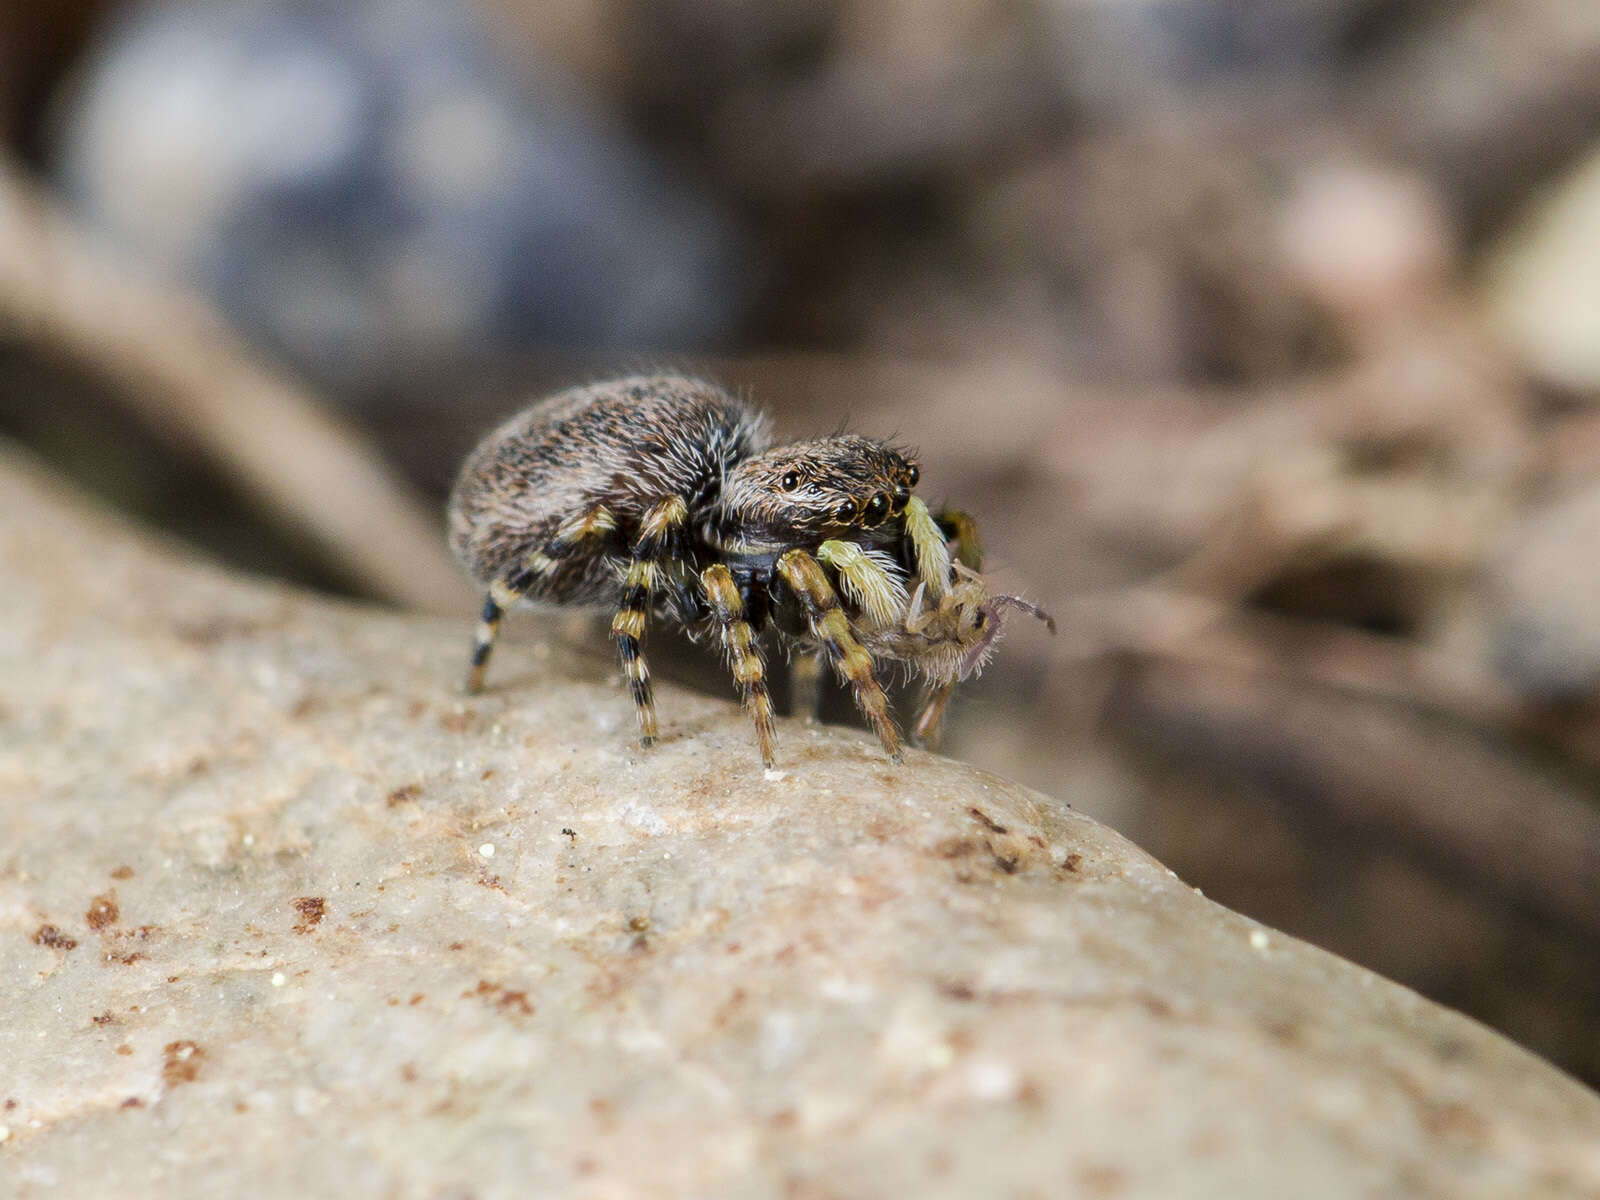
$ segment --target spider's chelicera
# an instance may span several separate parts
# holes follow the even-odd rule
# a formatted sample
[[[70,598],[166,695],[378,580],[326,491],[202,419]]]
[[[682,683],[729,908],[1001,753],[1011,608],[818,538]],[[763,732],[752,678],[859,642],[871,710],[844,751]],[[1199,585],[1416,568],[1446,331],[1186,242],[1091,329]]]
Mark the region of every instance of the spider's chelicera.
[[[918,464],[889,443],[846,434],[770,446],[765,419],[710,383],[682,376],[648,376],[574,388],[533,405],[490,434],[465,462],[449,502],[450,540],[455,553],[488,591],[472,654],[467,690],[479,690],[504,611],[519,601],[608,608],[645,745],[657,737],[656,715],[642,645],[652,619],[717,636],[754,722],[763,763],[774,763],[775,727],[758,633],[769,626],[790,646],[821,652],[847,686],[892,758],[899,759],[899,738],[874,668],[878,661],[900,661],[927,681],[928,696],[915,733],[933,737],[954,684],[980,669],[994,649],[1004,610],[1016,607],[1050,619],[1017,597],[990,594],[983,580],[976,529],[965,513],[931,512],[916,495]]]

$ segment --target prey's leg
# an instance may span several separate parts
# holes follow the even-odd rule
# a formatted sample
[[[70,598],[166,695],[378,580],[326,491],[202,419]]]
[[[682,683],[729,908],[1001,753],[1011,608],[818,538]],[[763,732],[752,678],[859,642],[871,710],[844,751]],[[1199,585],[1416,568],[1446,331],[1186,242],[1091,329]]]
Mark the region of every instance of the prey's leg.
[[[942,509],[931,518],[945,540],[947,550],[953,551],[954,561],[975,572],[981,572],[982,550],[976,524],[968,514],[958,510]],[[943,719],[955,686],[955,679],[950,679],[929,689],[913,731],[913,737],[920,744],[932,749],[937,749],[941,738]]]
[[[820,717],[822,698],[822,678],[826,663],[825,651],[801,651],[796,654],[791,663],[790,672],[790,699],[792,713],[814,724]]]

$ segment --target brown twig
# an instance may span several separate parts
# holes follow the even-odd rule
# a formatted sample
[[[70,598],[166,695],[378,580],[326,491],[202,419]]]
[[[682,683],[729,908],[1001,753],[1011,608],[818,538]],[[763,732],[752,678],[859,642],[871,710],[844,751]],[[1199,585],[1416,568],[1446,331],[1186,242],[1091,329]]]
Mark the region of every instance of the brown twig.
[[[91,239],[52,199],[0,161],[0,325],[66,352],[114,381],[113,393],[146,420],[178,434],[215,460],[276,519],[313,541],[333,568],[353,582],[399,604],[428,611],[459,612],[471,596],[444,549],[437,520],[359,435],[328,414],[312,396],[260,360],[206,303],[168,281],[156,280],[143,265]]]

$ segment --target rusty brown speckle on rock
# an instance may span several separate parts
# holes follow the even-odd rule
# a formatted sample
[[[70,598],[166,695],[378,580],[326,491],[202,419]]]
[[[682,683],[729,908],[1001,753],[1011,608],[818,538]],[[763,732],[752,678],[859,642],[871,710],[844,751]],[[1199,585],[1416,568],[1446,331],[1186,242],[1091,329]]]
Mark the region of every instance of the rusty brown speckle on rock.
[[[1008,832],[1008,827],[996,822],[986,813],[974,806],[968,809],[969,815],[989,832],[997,834],[1004,834]]]
[[[413,783],[395,789],[389,793],[386,803],[387,807],[392,808],[399,807],[416,799],[421,790],[420,785]]]
[[[34,934],[32,939],[35,944],[45,947],[65,951],[69,951],[76,948],[78,944],[77,940],[64,933],[57,927],[51,924],[43,924]]]
[[[92,1017],[93,1023],[97,1026],[104,1026],[109,1025],[115,1022],[116,1018],[113,1012],[108,1010]]]
[[[302,934],[307,933],[324,919],[327,904],[323,897],[296,897],[291,903],[301,917],[301,921],[293,926],[294,932]]]
[[[133,877],[134,873],[133,869],[129,866],[125,865],[119,865],[110,872],[110,878],[117,880],[125,880]]]
[[[111,891],[94,897],[84,917],[92,930],[98,931],[116,922],[121,915],[115,892]]]
[[[463,993],[464,998],[476,997],[503,1011],[513,1011],[522,1015],[533,1015],[534,1009],[528,999],[526,991],[506,989],[503,985],[487,980],[480,980],[474,989]]]
[[[439,720],[440,727],[447,732],[458,733],[466,732],[476,718],[476,712],[469,708],[461,712],[455,712],[442,714]]]
[[[165,1085],[169,1087],[196,1080],[200,1066],[206,1052],[195,1042],[188,1040],[179,1040],[166,1044],[163,1050],[162,1078]]]

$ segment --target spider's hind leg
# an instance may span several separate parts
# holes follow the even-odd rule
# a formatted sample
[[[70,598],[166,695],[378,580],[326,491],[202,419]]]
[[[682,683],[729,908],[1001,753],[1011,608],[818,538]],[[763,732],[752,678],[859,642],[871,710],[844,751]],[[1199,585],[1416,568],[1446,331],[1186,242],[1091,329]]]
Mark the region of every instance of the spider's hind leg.
[[[476,630],[469,671],[463,689],[470,695],[481,691],[488,664],[505,612],[551,577],[566,561],[582,551],[595,539],[615,529],[615,520],[604,506],[597,506],[578,517],[563,523],[550,540],[525,555],[500,577],[490,583]]]
[[[616,641],[638,718],[641,745],[650,746],[659,735],[649,672],[642,653],[654,591],[664,582],[664,565],[673,552],[688,515],[687,505],[681,497],[669,496],[647,510],[641,521],[624,581],[621,603],[612,623],[612,634]]]

